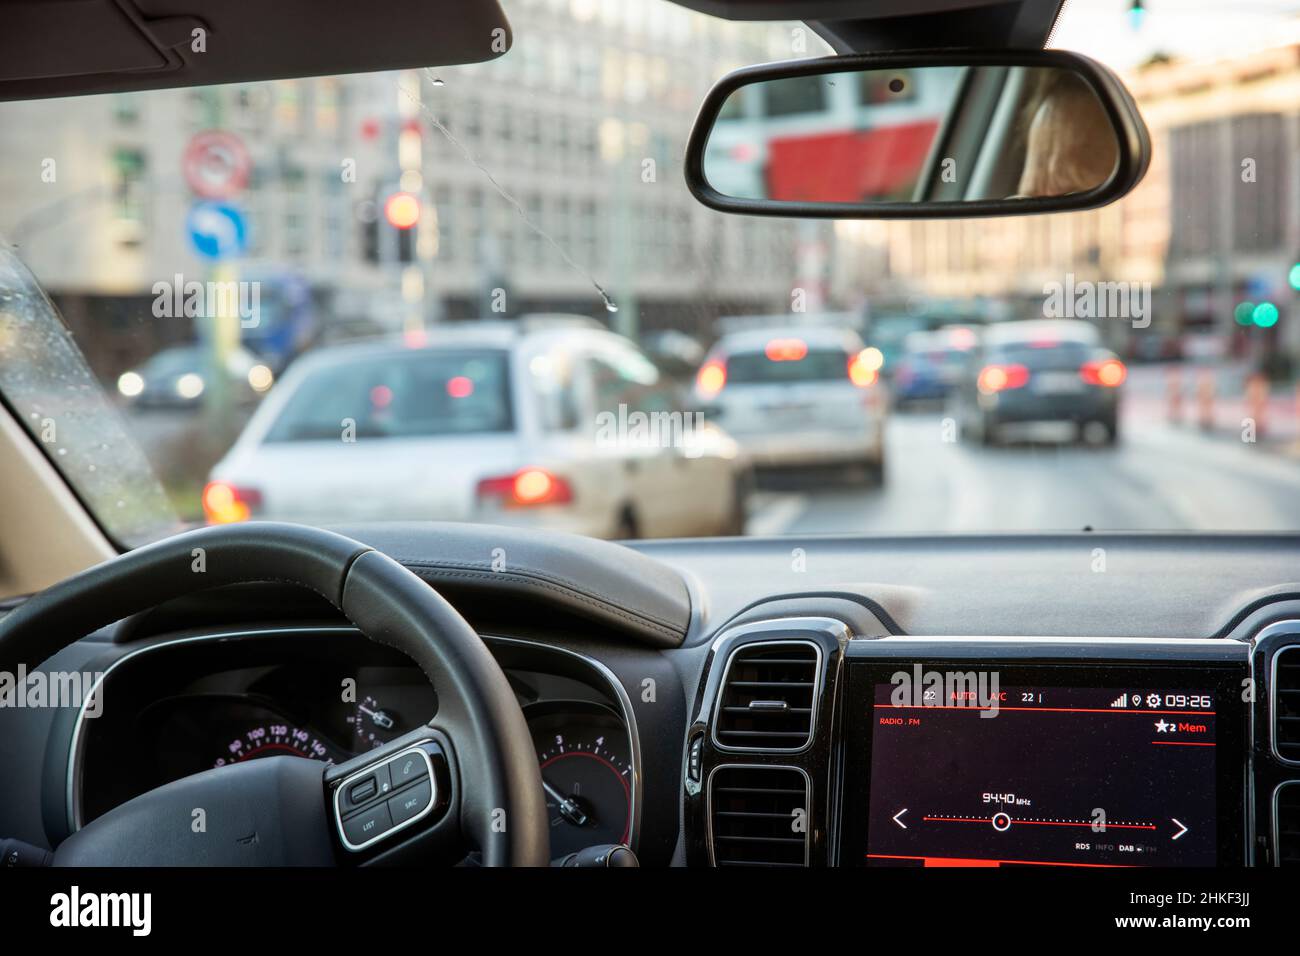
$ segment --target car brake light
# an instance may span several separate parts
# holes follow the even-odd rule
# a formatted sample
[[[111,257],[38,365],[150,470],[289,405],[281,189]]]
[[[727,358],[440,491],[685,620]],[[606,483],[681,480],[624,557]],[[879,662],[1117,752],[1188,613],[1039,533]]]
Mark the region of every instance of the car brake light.
[[[715,395],[721,391],[726,381],[726,365],[725,360],[715,359],[705,363],[699,370],[697,374],[697,388],[703,395],[710,396]]]
[[[255,489],[241,488],[222,481],[212,481],[206,485],[201,497],[206,520],[211,524],[220,524],[238,522],[248,520],[256,508],[260,507],[262,500],[261,493]]]
[[[1117,387],[1125,381],[1127,376],[1127,370],[1122,361],[1113,358],[1099,361],[1091,361],[1084,363],[1080,370],[1080,376],[1086,383],[1107,387]]]
[[[731,160],[738,162],[745,163],[754,161],[757,156],[757,149],[752,143],[739,143],[732,146],[729,151]]]
[[[455,376],[447,381],[446,386],[447,393],[450,397],[459,399],[468,397],[472,395],[474,390],[474,385],[472,380],[466,376]]]
[[[566,480],[543,469],[527,468],[510,475],[483,479],[479,481],[476,492],[479,499],[498,499],[506,507],[525,507],[548,504],[564,504],[573,501],[572,488]]]
[[[802,340],[795,338],[772,339],[765,345],[765,355],[772,362],[787,361],[800,361],[808,355],[808,345]]]
[[[878,349],[870,347],[860,351],[850,358],[847,368],[848,377],[855,386],[865,388],[873,385],[879,380],[879,370],[883,362],[883,356]]]
[[[1025,366],[1017,364],[1007,365],[989,365],[984,367],[978,375],[977,386],[980,392],[986,394],[994,394],[1004,390],[1021,388],[1027,384],[1029,377],[1029,371]]]
[[[969,351],[976,343],[977,339],[973,330],[965,327],[961,327],[950,330],[949,341],[953,348],[963,351]]]

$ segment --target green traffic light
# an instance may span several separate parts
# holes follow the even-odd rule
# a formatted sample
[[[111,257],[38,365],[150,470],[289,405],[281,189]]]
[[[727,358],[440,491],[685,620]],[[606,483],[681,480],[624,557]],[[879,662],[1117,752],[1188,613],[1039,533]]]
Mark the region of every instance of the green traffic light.
[[[1300,291],[1300,262],[1292,266],[1289,272],[1289,283],[1294,290]]]
[[[1243,301],[1238,304],[1234,310],[1234,317],[1236,322],[1241,325],[1247,326],[1253,323],[1253,313],[1256,307],[1253,302]]]
[[[1270,302],[1263,302],[1256,306],[1252,313],[1251,318],[1256,327],[1267,328],[1274,326],[1279,318],[1279,311],[1276,305]]]

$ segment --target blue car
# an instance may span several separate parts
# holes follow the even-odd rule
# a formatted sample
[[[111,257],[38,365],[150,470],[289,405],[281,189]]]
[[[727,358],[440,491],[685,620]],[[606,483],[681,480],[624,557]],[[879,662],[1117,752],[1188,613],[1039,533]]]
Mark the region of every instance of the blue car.
[[[944,401],[960,380],[967,353],[962,349],[949,331],[915,332],[908,335],[904,343],[903,353],[895,367],[892,383],[894,404],[898,407],[916,403]]]

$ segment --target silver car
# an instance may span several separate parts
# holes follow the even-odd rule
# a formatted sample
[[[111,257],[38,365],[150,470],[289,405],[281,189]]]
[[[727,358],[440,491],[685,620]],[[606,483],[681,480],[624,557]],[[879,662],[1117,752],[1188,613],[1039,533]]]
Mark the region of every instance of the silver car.
[[[203,497],[209,522],[262,518],[314,523],[356,520],[459,520],[527,525],[603,537],[710,535],[743,531],[747,469],[734,441],[720,429],[682,408],[674,387],[630,341],[588,322],[541,317],[440,327],[416,342],[348,344],[311,353],[290,367],[225,457],[214,467]]]
[[[724,335],[713,347],[696,376],[696,399],[713,407],[716,421],[739,443],[756,467],[843,465],[860,466],[874,483],[883,480],[886,403],[879,377],[881,362],[879,350],[865,348],[861,338],[852,330],[818,325],[736,331]]]

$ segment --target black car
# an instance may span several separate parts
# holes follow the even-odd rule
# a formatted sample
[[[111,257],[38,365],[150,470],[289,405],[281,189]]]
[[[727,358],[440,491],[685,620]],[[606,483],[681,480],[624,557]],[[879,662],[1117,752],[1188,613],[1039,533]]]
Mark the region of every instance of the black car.
[[[1027,433],[1030,426],[1061,423],[1074,426],[1074,437],[1092,443],[1113,444],[1118,440],[1120,395],[1128,372],[1121,359],[1101,345],[1097,328],[1085,322],[1074,320],[1033,320],[992,325],[986,329],[978,347],[972,352],[958,394],[958,413],[963,433],[985,444],[996,444],[1016,432]]]

